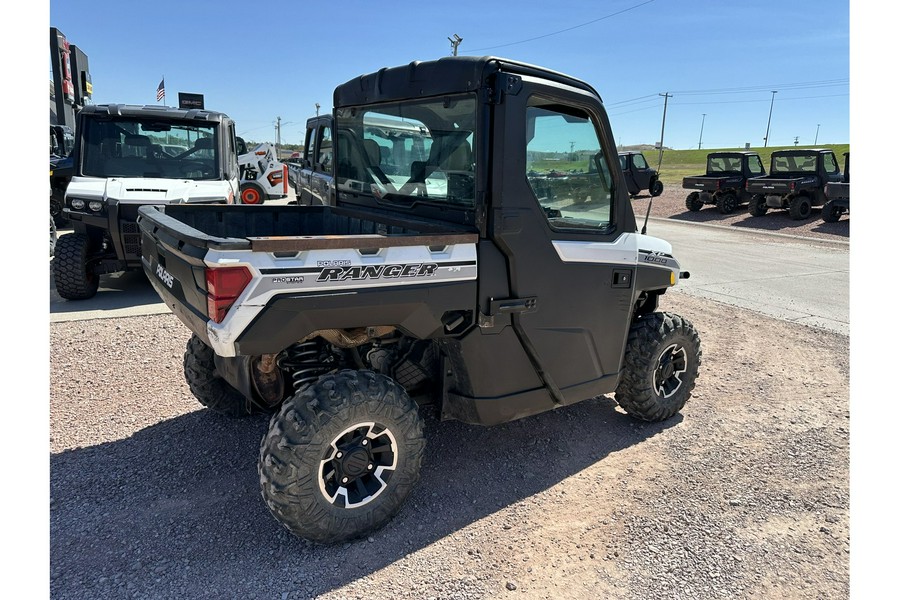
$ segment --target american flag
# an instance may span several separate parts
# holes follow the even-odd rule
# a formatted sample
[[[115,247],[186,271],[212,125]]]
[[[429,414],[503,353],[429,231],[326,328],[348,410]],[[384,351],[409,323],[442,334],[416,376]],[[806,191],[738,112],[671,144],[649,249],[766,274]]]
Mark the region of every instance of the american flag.
[[[165,92],[164,77],[160,82],[157,89],[157,101],[163,100],[165,96]]]

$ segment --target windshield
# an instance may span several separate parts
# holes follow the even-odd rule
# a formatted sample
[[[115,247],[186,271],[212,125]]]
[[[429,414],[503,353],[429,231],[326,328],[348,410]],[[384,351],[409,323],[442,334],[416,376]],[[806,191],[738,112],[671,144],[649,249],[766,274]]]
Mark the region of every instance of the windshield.
[[[740,157],[717,156],[715,157],[709,157],[707,165],[707,173],[731,172],[738,173],[742,172],[741,161]]]
[[[336,179],[339,191],[396,202],[422,202],[473,206],[475,197],[474,160],[473,152],[476,104],[474,94],[429,100],[412,101],[336,111],[337,147]]]
[[[772,174],[785,173],[816,173],[816,153],[808,153],[810,154],[773,155],[772,160]]]
[[[193,122],[162,120],[158,117],[144,119],[123,117],[111,119],[84,119],[84,142],[82,152],[82,173],[86,176],[103,177],[151,177],[155,178],[211,180],[220,178],[218,131],[217,124],[197,124]]]

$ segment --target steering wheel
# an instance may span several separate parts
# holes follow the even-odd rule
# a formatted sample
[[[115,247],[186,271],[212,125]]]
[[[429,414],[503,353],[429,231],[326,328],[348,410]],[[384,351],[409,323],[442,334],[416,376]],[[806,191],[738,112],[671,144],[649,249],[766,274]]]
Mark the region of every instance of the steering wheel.
[[[181,159],[180,164],[182,172],[186,174],[191,172],[198,171],[204,174],[210,173],[211,167],[207,161],[200,159]]]

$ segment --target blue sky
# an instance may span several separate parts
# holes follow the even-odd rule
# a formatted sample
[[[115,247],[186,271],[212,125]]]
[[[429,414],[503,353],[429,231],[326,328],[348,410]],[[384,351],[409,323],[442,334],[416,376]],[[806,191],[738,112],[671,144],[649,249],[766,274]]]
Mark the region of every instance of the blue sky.
[[[345,0],[338,16],[330,3],[155,0],[152,4],[104,0],[51,0],[48,20],[88,55],[94,88],[94,102],[154,104],[157,84],[165,76],[167,104],[176,105],[178,91],[204,94],[207,108],[225,112],[235,119],[239,134],[257,141],[275,141],[275,119],[281,116],[283,143],[301,143],[306,119],[315,113],[315,103],[330,111],[333,87],[355,76],[385,67],[450,55],[450,36],[461,36],[460,55],[492,54],[544,66],[585,80],[597,88],[608,108],[616,141],[626,145],[659,141],[663,111],[663,93],[670,92],[664,141],[669,148],[697,148],[701,133],[703,148],[763,145],[770,105],[772,109],[769,145],[813,144],[818,133],[818,145],[849,142],[849,5],[847,0],[810,0],[737,2],[714,0],[519,1],[465,0],[440,4],[406,0],[379,3]]]

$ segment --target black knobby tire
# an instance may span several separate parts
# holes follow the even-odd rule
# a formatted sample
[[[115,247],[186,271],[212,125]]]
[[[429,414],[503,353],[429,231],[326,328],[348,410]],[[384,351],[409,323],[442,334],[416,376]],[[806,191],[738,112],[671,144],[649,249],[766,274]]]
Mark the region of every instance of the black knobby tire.
[[[263,204],[265,200],[266,194],[263,188],[258,184],[254,182],[246,182],[240,185],[241,204],[259,205]]]
[[[765,215],[768,209],[766,202],[765,196],[760,194],[753,195],[748,205],[748,211],[750,215],[756,217]]]
[[[396,515],[418,479],[425,446],[423,425],[416,406],[404,389],[388,377],[369,371],[344,370],[322,377],[284,402],[279,413],[273,416],[269,430],[262,440],[258,467],[263,498],[274,517],[296,536],[318,543],[335,543],[362,537],[380,528]],[[343,462],[361,458],[359,475]],[[372,453],[365,459],[366,448],[362,441],[367,439]]]
[[[698,192],[692,192],[686,197],[685,205],[688,210],[696,212],[702,209],[703,203],[700,199]]]
[[[663,191],[664,187],[662,182],[657,179],[655,179],[650,182],[649,194],[653,197],[661,195]]]
[[[829,199],[823,206],[821,210],[821,214],[823,221],[830,223],[837,222],[840,218],[841,213],[840,209],[835,206],[833,201]]]
[[[185,379],[192,394],[202,405],[217,413],[233,418],[245,417],[253,413],[253,406],[248,400],[217,373],[214,360],[214,351],[195,335],[192,335],[187,344],[183,360],[183,366]]]
[[[738,202],[737,197],[732,193],[726,193],[719,196],[716,203],[717,207],[722,214],[731,214],[737,208]]]
[[[809,199],[805,196],[797,196],[790,201],[789,212],[791,219],[796,220],[803,220],[809,218],[811,211],[811,204]]]
[[[631,326],[626,347],[623,372],[615,393],[615,400],[630,416],[647,421],[662,421],[676,414],[685,404],[690,397],[698,374],[702,356],[699,336],[690,321],[678,315],[664,312],[654,312],[641,317]]]
[[[90,238],[86,234],[80,233],[72,233],[58,238],[54,249],[53,272],[56,290],[61,297],[70,300],[79,300],[91,298],[96,295],[99,285],[99,276],[92,271],[89,261],[91,246]]]
[[[55,253],[55,250],[58,239],[58,233],[56,225],[53,216],[50,216],[50,228],[49,239],[50,243],[49,256],[53,257]]]

